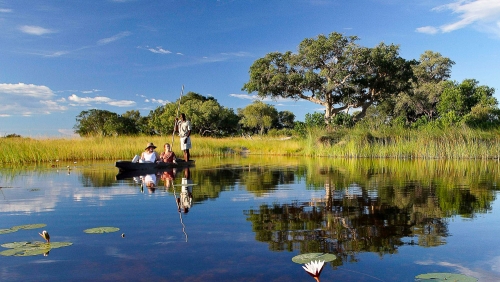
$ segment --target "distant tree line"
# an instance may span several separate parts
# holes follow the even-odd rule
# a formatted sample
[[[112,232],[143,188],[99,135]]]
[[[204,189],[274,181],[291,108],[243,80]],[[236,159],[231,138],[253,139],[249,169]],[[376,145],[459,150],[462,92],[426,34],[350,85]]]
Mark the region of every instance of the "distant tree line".
[[[266,134],[270,129],[279,130],[292,130],[295,124],[295,115],[289,111],[278,112],[274,106],[266,104],[261,101],[256,101],[242,109],[238,109],[236,114],[233,109],[221,106],[214,97],[206,97],[194,92],[189,92],[176,101],[158,107],[150,112],[148,116],[143,117],[137,110],[128,111],[121,115],[109,111],[94,109],[83,111],[76,117],[75,133],[81,136],[109,136],[132,135],[155,135],[166,136],[172,134],[176,116],[182,112],[186,114],[192,125],[194,133],[204,136],[226,136],[240,134]]]
[[[81,136],[162,135],[171,134],[178,108],[188,116],[196,133],[203,136],[225,136],[239,134],[303,134],[309,127],[351,127],[360,123],[375,128],[382,126],[398,126],[407,128],[465,126],[487,129],[500,127],[500,112],[497,99],[493,97],[495,89],[481,84],[476,79],[465,79],[461,82],[451,81],[451,67],[455,64],[452,60],[432,51],[425,51],[418,60],[407,60],[399,56],[399,46],[381,43],[372,48],[357,45],[357,36],[346,36],[335,32],[327,36],[321,35],[303,40],[298,47],[298,52],[272,52],[255,61],[250,68],[250,80],[241,88],[249,93],[257,93],[260,98],[305,100],[324,106],[324,113],[307,113],[304,122],[295,121],[295,115],[289,111],[277,111],[274,106],[256,101],[236,112],[219,104],[216,99],[191,92],[176,101],[158,107],[142,118],[138,110],[128,111],[121,115],[107,111],[94,109],[81,112],[76,118],[75,132]]]
[[[297,53],[287,52],[272,52],[255,61],[250,68],[250,79],[242,88],[250,93],[255,92],[261,97],[301,99],[321,105],[325,108],[324,119],[326,124],[353,125],[361,121],[372,123],[417,127],[425,125],[436,126],[446,126],[464,124],[474,127],[489,128],[499,126],[500,114],[497,101],[493,96],[495,90],[487,86],[481,86],[475,79],[466,79],[461,82],[450,81],[451,67],[456,63],[438,53],[426,50],[418,60],[407,60],[399,56],[399,46],[381,43],[373,48],[364,47],[356,44],[357,36],[346,36],[334,32],[328,36],[320,35],[316,38],[305,39],[300,43]]]

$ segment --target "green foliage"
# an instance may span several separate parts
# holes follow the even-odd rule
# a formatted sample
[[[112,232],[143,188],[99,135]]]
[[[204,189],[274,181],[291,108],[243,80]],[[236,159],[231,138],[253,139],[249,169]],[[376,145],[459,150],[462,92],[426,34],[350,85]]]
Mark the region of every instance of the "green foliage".
[[[14,226],[10,228],[6,229],[0,229],[0,235],[2,234],[6,234],[16,232],[23,229],[25,230],[42,228],[46,226],[46,224],[26,224],[28,225],[24,225]]]
[[[296,54],[289,51],[285,53],[273,52],[255,61],[250,68],[250,80],[244,84],[243,89],[250,93],[255,91],[261,97],[303,99],[321,105],[325,107],[325,120],[329,122],[330,118],[345,110],[356,108],[362,109],[358,118],[362,118],[367,108],[373,104],[388,98],[408,88],[412,72],[411,66],[416,63],[412,61],[407,61],[399,57],[399,46],[380,44],[374,48],[359,47],[355,42],[359,39],[355,36],[345,36],[339,33],[333,32],[328,36],[320,35],[315,38],[304,39],[300,44]]]
[[[135,135],[139,133],[139,131],[137,122],[139,118],[137,115],[131,112],[125,116],[121,116],[115,113],[105,110],[92,109],[87,111],[82,111],[76,118],[76,125],[74,126],[75,132],[81,136],[102,136]]]
[[[300,136],[305,137],[307,136],[310,130],[317,129],[325,129],[326,127],[325,119],[323,114],[318,112],[314,112],[313,114],[307,113],[305,116],[305,121],[303,122],[297,121],[294,125],[294,132]]]
[[[1,252],[0,251],[0,255],[5,256],[31,256],[42,255],[42,254],[46,255],[53,249],[70,246],[74,243],[68,242],[54,242],[48,243],[36,241],[34,242],[15,242],[3,244],[1,246],[8,249]]]
[[[292,136],[295,130],[286,128],[282,129],[277,129],[273,128],[268,130],[267,135],[271,137],[277,137],[288,136]]]
[[[290,111],[281,111],[279,112],[278,113],[278,123],[276,127],[279,129],[292,129],[294,126],[295,115]]]
[[[304,264],[308,263],[312,261],[319,261],[328,262],[332,261],[336,259],[336,256],[332,254],[328,253],[306,253],[304,254],[298,255],[292,258],[292,261],[299,264]]]
[[[15,134],[9,134],[4,137],[5,138],[19,138],[22,136],[17,134],[13,133]]]
[[[236,132],[239,119],[232,109],[226,108],[222,106],[212,97],[205,97],[199,94],[193,92],[189,92],[174,103],[169,103],[150,112],[149,117],[149,124],[155,133],[162,136],[172,134],[176,116],[181,113],[185,113],[187,118],[191,123],[192,127],[192,131],[202,135],[216,136],[227,135]]]
[[[415,122],[411,124],[411,128],[417,129],[428,125],[430,121],[429,120],[427,116],[421,116],[420,118],[415,121]]]
[[[326,123],[324,117],[324,115],[318,112],[314,112],[313,114],[307,113],[305,116],[305,126],[309,128],[316,127],[320,128],[324,128],[326,127]]]
[[[150,131],[148,123],[148,118],[146,117],[142,117],[139,111],[137,110],[129,110],[131,111],[126,111],[122,116],[126,125],[126,126],[131,134],[148,135],[150,134]]]
[[[364,117],[367,110],[370,106],[381,103],[387,100],[395,99],[397,94],[401,92],[408,91],[411,87],[410,81],[414,78],[412,67],[418,64],[413,60],[408,61],[399,56],[399,46],[391,44],[391,46],[381,43],[373,48],[362,48],[363,60],[360,69],[353,74],[354,80],[352,83],[357,90],[351,96],[351,100],[354,96],[354,102],[351,108],[361,108],[360,112],[354,116],[354,121]]]
[[[257,100],[243,109],[238,109],[238,115],[240,119],[239,123],[245,128],[253,132],[257,131],[261,135],[262,135],[275,124],[279,123],[278,122],[278,111],[271,105],[263,103],[262,101]]]
[[[418,64],[412,66],[414,76],[411,81],[411,88],[400,93],[389,101],[390,106],[384,109],[389,117],[395,117],[402,116],[406,117],[406,123],[412,123],[424,116],[426,116],[429,121],[437,118],[437,111],[436,106],[439,100],[441,94],[446,85],[451,73],[451,68],[454,63],[451,59],[444,57],[439,53],[429,51],[425,51],[420,57]]]
[[[94,228],[86,229],[82,232],[89,234],[96,234],[111,233],[119,231],[120,229],[116,227],[96,227]]]
[[[341,127],[345,127],[347,128],[352,127],[355,123],[352,115],[350,115],[344,112],[340,112],[331,119],[330,124],[333,125]]]
[[[478,281],[477,279],[473,277],[455,273],[425,273],[427,274],[422,274],[418,275],[415,277],[415,281],[422,282],[426,281],[433,282],[443,282],[447,281],[464,282],[474,282]]]
[[[437,109],[440,116],[440,121],[443,126],[448,126],[460,124],[464,124],[469,126],[486,128],[491,127],[498,126],[500,116],[497,106],[498,102],[493,96],[494,92],[493,88],[478,85],[478,81],[471,79],[465,79],[461,84],[449,82],[441,95],[439,103],[437,105]]]

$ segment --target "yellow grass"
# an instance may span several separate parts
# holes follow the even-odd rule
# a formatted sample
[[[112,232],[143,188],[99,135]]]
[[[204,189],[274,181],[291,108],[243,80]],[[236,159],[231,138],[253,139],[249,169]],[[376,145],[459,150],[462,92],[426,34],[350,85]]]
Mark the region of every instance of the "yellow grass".
[[[0,158],[0,163],[7,164],[41,162],[96,160],[129,160],[135,155],[139,155],[144,150],[147,143],[152,142],[157,146],[156,152],[162,152],[164,143],[172,143],[172,138],[158,137],[114,137],[97,138],[55,139],[5,138],[0,138],[0,150],[2,154]],[[299,141],[288,140],[284,141],[276,138],[228,138],[222,139],[192,136],[193,147],[190,154],[194,158],[198,156],[212,156],[232,154],[262,154],[293,155],[301,150]],[[173,150],[178,157],[182,157],[178,137],[174,137]]]
[[[208,156],[239,155],[239,154],[346,158],[382,158],[405,159],[500,159],[500,133],[496,131],[485,132],[466,129],[458,129],[442,131],[438,130],[397,130],[393,132],[386,132],[382,131],[370,132],[358,129],[346,130],[348,131],[327,132],[319,130],[310,131],[305,138],[286,138],[264,137],[255,136],[251,138],[213,138],[196,136],[192,137],[193,148],[190,150],[192,158]],[[123,137],[59,139],[0,138],[0,164],[15,164],[62,161],[105,160],[128,160],[141,153],[148,142],[153,142],[157,147],[158,152],[163,151],[163,143],[172,143],[172,137],[143,137]],[[182,157],[178,137],[174,137],[173,149],[178,157]]]

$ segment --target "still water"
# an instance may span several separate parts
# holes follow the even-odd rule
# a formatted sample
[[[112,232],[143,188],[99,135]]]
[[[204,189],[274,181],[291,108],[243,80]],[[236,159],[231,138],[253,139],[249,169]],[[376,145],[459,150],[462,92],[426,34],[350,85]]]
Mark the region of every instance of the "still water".
[[[71,246],[51,249],[49,253],[30,256],[0,256],[0,281],[314,281],[300,265],[291,261],[294,256],[307,253],[332,253],[338,258],[326,264],[320,276],[321,281],[414,281],[416,275],[432,272],[459,273],[474,277],[481,281],[500,281],[500,204],[498,197],[500,178],[499,163],[494,161],[407,161],[285,158],[277,157],[249,157],[240,158],[196,159],[196,165],[188,170],[167,171],[154,175],[119,175],[113,163],[97,162],[59,163],[14,168],[0,167],[0,230],[28,224],[47,224],[41,229],[23,229],[0,235],[0,243],[44,241],[38,234],[47,229],[51,237],[50,242],[71,242]],[[94,227],[118,227],[118,233],[88,234],[82,231]],[[145,184],[146,179],[154,182],[154,188]]]

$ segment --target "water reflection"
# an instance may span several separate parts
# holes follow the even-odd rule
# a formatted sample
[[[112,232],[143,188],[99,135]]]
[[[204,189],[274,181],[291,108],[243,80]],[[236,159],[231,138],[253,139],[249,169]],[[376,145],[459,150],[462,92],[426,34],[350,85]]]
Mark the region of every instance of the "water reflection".
[[[148,269],[149,265],[162,266],[154,268],[161,274],[152,278],[171,276],[176,280],[200,278],[194,272],[216,273],[224,262],[245,262],[247,270],[232,277],[236,280],[270,272],[283,281],[298,274],[291,266],[280,273],[279,266],[268,270],[270,264],[286,265],[295,254],[327,252],[335,254],[339,259],[327,263],[331,269],[321,274],[328,281],[340,273],[332,271],[352,264],[376,270],[384,264],[375,262],[367,267],[366,254],[375,254],[381,257],[391,254],[400,254],[402,249],[419,254],[446,249],[454,238],[466,247],[471,246],[482,251],[475,252],[476,262],[489,260],[485,253],[495,253],[493,239],[496,235],[494,230],[487,234],[479,230],[485,243],[471,237],[459,236],[453,226],[457,217],[472,222],[486,214],[496,213],[493,209],[500,181],[498,161],[411,161],[277,158],[199,159],[193,169],[171,169],[143,175],[117,175],[117,169],[108,163],[85,163],[71,164],[71,173],[67,175],[66,164],[61,164],[62,170],[45,165],[19,168],[0,168],[0,219],[13,225],[29,222],[32,215],[43,217],[50,226],[51,236],[66,236],[68,231],[80,243],[96,252],[96,242],[86,242],[78,237],[83,224],[120,226],[128,237],[101,242],[127,256],[107,256],[107,260],[122,259],[133,260],[138,269]],[[455,260],[456,254],[449,250],[440,258],[430,257],[437,263],[409,263],[418,270],[437,265],[443,261],[474,269],[466,259]],[[76,246],[83,259],[104,267],[95,275],[109,272],[116,265],[123,265],[121,261],[96,260],[94,254],[87,254]],[[120,269],[115,269],[115,277],[135,280],[151,278],[138,273],[128,277],[120,276]],[[178,273],[163,267],[176,264]],[[190,263],[202,259],[204,267]],[[399,267],[401,263],[392,261],[390,267]],[[141,183],[146,193],[140,193]],[[474,222],[466,227],[474,229]],[[383,277],[382,269],[377,277]],[[75,265],[67,271],[80,267]],[[16,222],[21,218],[27,222]]]
[[[493,162],[490,166],[443,166],[437,165],[435,170],[430,172],[416,166],[407,170],[391,166],[391,162],[370,162],[369,166],[328,165],[315,167],[316,175],[310,171],[303,175],[297,174],[298,178],[305,177],[307,185],[313,189],[321,189],[325,191],[321,197],[303,201],[291,201],[283,203],[264,203],[257,208],[243,211],[248,221],[252,223],[252,229],[256,234],[256,240],[268,243],[270,250],[277,251],[320,252],[337,254],[340,259],[333,262],[337,265],[358,260],[358,255],[363,252],[372,252],[380,255],[397,253],[399,247],[405,245],[418,245],[424,247],[433,247],[443,245],[449,235],[448,220],[450,216],[457,215],[467,218],[489,211],[498,186],[498,169]],[[265,187],[254,183],[253,187]],[[425,177],[417,175],[428,173]],[[268,175],[280,174],[275,172]]]
[[[193,182],[191,178],[190,169],[189,167],[183,169],[184,173],[181,184],[181,189],[180,196],[176,199],[178,207],[179,212],[188,213],[190,208],[191,208],[193,196]]]

